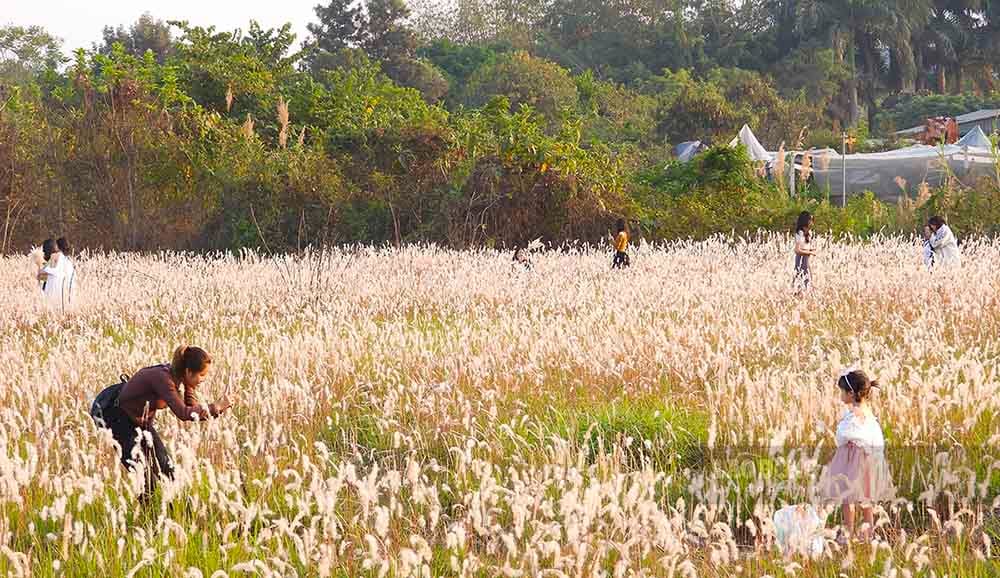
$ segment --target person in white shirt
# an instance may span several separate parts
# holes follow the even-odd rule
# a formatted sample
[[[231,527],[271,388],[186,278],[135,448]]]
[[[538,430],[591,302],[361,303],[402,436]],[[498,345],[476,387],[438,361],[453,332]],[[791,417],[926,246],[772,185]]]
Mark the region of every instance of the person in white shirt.
[[[68,261],[64,259],[55,241],[48,238],[43,244],[43,250],[46,261],[45,265],[39,270],[37,277],[43,284],[43,293],[49,303],[58,306],[68,305],[67,283],[68,279]]]
[[[66,266],[66,273],[65,292],[67,296],[67,301],[72,303],[75,285],[75,261],[70,257],[71,247],[68,241],[65,237],[61,237],[56,240],[56,244],[61,254],[60,260],[64,261]]]
[[[959,266],[961,263],[961,253],[955,236],[942,217],[938,216],[932,216],[928,221],[928,227],[931,233],[928,239],[928,243],[933,251],[933,259],[934,265]]]

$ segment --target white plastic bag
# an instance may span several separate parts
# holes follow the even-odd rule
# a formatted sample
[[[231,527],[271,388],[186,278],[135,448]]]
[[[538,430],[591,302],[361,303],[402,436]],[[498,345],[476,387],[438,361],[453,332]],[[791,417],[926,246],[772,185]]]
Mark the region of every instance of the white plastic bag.
[[[777,545],[782,554],[788,555],[795,554],[803,554],[815,557],[822,554],[824,547],[824,539],[823,534],[824,520],[820,518],[814,506],[807,504],[801,504],[793,506],[787,506],[775,512],[773,517]]]

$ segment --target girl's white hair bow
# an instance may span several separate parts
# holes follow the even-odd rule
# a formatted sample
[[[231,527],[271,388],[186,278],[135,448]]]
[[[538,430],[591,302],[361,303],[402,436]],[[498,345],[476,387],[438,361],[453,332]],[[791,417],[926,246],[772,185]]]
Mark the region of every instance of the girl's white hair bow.
[[[846,368],[841,372],[839,377],[842,378],[846,378],[852,373],[858,370],[858,366],[853,365]]]

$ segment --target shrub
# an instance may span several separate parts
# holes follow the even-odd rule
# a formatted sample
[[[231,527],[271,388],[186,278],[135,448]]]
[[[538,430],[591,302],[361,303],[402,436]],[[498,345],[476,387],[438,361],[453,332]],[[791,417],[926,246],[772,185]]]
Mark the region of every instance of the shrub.
[[[568,71],[551,62],[530,55],[524,52],[517,52],[498,57],[495,63],[484,64],[470,77],[466,90],[466,105],[478,108],[497,96],[506,96],[514,110],[526,104],[542,114],[549,122],[550,129],[555,127],[562,111],[576,107],[578,99],[576,85]]]

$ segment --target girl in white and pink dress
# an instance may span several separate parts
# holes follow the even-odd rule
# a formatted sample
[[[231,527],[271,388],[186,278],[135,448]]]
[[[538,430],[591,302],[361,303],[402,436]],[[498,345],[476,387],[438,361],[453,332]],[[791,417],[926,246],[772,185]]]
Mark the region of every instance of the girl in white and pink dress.
[[[843,505],[843,523],[847,534],[842,536],[842,541],[846,541],[847,535],[855,533],[856,509],[861,508],[864,523],[859,536],[864,540],[871,539],[874,528],[874,520],[872,507],[875,502],[891,500],[895,492],[885,454],[885,439],[880,425],[869,404],[872,389],[879,386],[861,370],[849,370],[840,376],[837,383],[841,400],[847,407],[837,426],[836,434],[837,450],[825,474],[823,489],[827,498]]]

